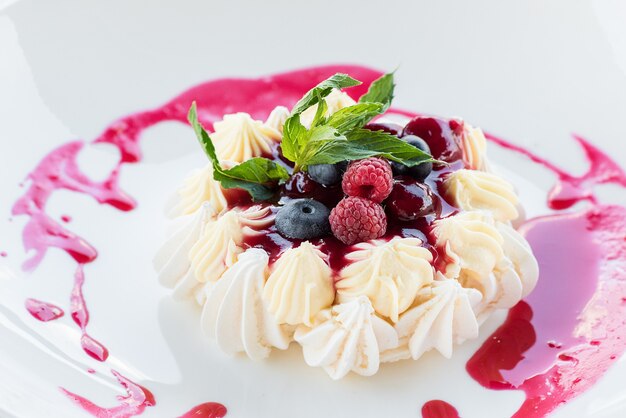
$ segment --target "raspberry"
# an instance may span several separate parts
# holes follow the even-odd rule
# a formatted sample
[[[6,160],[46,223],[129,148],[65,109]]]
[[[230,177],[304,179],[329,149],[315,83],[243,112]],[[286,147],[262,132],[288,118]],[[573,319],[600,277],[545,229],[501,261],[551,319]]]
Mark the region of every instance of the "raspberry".
[[[329,218],[332,231],[335,237],[347,245],[351,245],[360,242],[382,237],[386,233],[387,223],[386,215],[382,206],[370,200],[360,197],[346,197],[332,210]]]
[[[366,198],[378,203],[382,202],[391,192],[393,185],[393,176],[390,164],[386,160],[379,158],[370,158],[353,162],[349,165],[343,179],[342,184],[343,192],[349,196],[356,196]]]

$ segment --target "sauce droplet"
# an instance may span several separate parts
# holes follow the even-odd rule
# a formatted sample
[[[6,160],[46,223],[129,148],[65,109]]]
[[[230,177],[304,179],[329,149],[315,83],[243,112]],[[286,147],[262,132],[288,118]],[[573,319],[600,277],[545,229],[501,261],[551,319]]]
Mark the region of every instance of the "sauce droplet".
[[[25,300],[25,306],[28,312],[35,318],[42,322],[46,322],[58,319],[64,315],[64,311],[59,307],[53,304],[45,302],[35,299],[30,298]]]

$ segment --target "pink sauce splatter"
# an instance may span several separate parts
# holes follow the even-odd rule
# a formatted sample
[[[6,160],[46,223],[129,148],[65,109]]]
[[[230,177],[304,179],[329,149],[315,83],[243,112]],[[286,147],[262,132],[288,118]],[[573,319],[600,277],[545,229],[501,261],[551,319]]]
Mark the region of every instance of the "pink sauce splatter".
[[[131,381],[115,371],[111,371],[120,384],[126,390],[127,396],[117,396],[119,403],[116,407],[107,408],[101,407],[83,397],[76,394],[65,389],[60,390],[85,411],[98,418],[122,418],[131,417],[143,413],[146,407],[154,406],[156,403],[154,396],[148,389]]]
[[[582,214],[550,217],[532,221],[524,228],[542,263],[542,276],[539,287],[527,300],[511,310],[509,318],[468,364],[468,370],[481,384],[491,388],[519,388],[526,391],[527,399],[516,417],[542,417],[560,404],[576,396],[595,382],[626,348],[619,337],[624,330],[626,292],[622,270],[613,266],[626,260],[624,237],[626,213],[622,207],[596,206]],[[71,300],[72,317],[83,333],[81,343],[88,354],[99,360],[106,360],[106,348],[86,333],[89,315],[82,293],[84,280],[83,265],[94,261],[98,255],[96,249],[49,217],[45,208],[47,200],[57,190],[63,189],[89,195],[101,204],[107,204],[124,211],[133,209],[136,203],[117,186],[122,164],[139,162],[141,158],[139,139],[145,129],[163,121],[186,122],[187,111],[192,101],[198,101],[200,121],[208,128],[224,114],[239,111],[248,112],[256,119],[264,119],[276,105],[292,106],[311,86],[336,72],[346,72],[365,83],[348,91],[352,96],[359,97],[373,80],[382,74],[378,71],[356,66],[327,66],[281,74],[260,79],[223,79],[202,84],[187,91],[161,107],[122,118],[110,125],[94,142],[113,144],[119,149],[121,157],[118,165],[104,182],[92,182],[78,168],[75,157],[85,144],[77,141],[65,144],[48,154],[29,176],[30,185],[23,197],[14,205],[13,214],[29,216],[23,235],[25,249],[35,253],[24,265],[25,270],[35,268],[50,248],[60,248],[76,260],[77,266]],[[549,197],[549,206],[565,210],[581,200],[596,204],[592,189],[595,184],[613,183],[626,186],[626,175],[611,159],[581,138],[577,138],[592,164],[589,172],[582,176],[570,175],[546,160],[488,134],[489,139],[507,148],[525,155],[557,174],[558,182]],[[66,394],[94,416],[126,418],[142,413],[145,407],[155,405],[151,392],[113,372],[129,394],[118,407],[104,409],[79,396],[64,390]],[[568,278],[553,266],[544,267],[554,252],[563,258],[562,241],[549,243],[556,233],[576,238],[580,246],[569,249],[581,257]],[[576,280],[576,285],[563,288],[560,283]],[[548,295],[556,288],[562,291],[556,299]],[[411,112],[393,110],[398,114],[413,116]],[[556,314],[560,315],[559,321],[553,321]]]
[[[227,413],[227,408],[223,405],[219,403],[209,402],[196,406],[186,413],[178,418],[223,418]]]
[[[105,361],[108,357],[109,353],[106,347],[96,340],[87,334],[87,325],[89,321],[89,312],[86,305],[82,290],[84,283],[84,272],[82,264],[78,264],[75,274],[74,285],[70,296],[71,310],[71,316],[74,321],[80,328],[82,333],[81,338],[81,346],[86,353],[98,361]]]
[[[558,180],[556,184],[550,192],[548,202],[552,209],[561,210],[569,208],[581,201],[587,200],[593,204],[597,203],[593,190],[593,186],[601,184],[608,184],[612,183],[626,187],[626,174],[612,159],[580,136],[574,135],[575,139],[579,142],[590,164],[589,170],[581,176],[576,176],[569,174],[546,159],[535,155],[527,149],[510,143],[487,132],[486,137],[495,143],[505,148],[516,152],[529,158],[534,162],[545,167],[556,175]]]
[[[505,322],[484,344],[468,363],[467,368],[471,376],[484,386],[493,389],[518,389],[526,392],[526,400],[513,417],[519,418],[543,417],[558,407],[591,387],[626,349],[626,307],[624,303],[626,292],[626,207],[600,205],[593,193],[593,185],[613,183],[626,187],[626,174],[609,157],[580,137],[576,137],[591,164],[588,172],[578,177],[570,175],[546,160],[489,134],[490,139],[502,146],[525,155],[556,174],[558,182],[548,196],[548,205],[555,209],[566,209],[581,201],[589,201],[592,205],[587,211],[553,215],[530,220],[520,229],[531,245],[540,265],[540,276],[537,287],[526,299],[511,310]]]
[[[63,215],[62,214],[61,219],[64,223],[68,223],[72,221],[72,218],[68,215]]]
[[[441,400],[433,400],[424,404],[422,408],[422,418],[460,418],[460,417],[457,411],[453,406],[446,402]]]
[[[25,300],[25,306],[28,312],[35,318],[42,322],[46,322],[58,319],[64,315],[64,311],[59,307],[53,304],[45,302],[35,299],[30,298]]]
[[[485,343],[466,365],[471,376],[484,386],[493,389],[519,389],[526,393],[527,399],[514,417],[542,417],[591,387],[626,349],[626,307],[623,302],[626,287],[626,209],[618,206],[604,206],[598,205],[583,213],[555,215],[530,221],[522,228],[538,259],[540,266],[540,277],[537,288],[528,298],[510,311],[507,320]]]
[[[7,252],[3,251],[1,252],[0,253],[0,257],[4,257],[4,258],[8,256]]]

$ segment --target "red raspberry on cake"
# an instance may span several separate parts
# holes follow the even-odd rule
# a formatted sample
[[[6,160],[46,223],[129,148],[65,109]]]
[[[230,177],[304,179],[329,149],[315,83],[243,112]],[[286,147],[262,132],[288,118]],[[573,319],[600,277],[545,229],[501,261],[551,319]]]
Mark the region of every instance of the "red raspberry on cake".
[[[387,223],[386,215],[382,206],[370,200],[360,197],[346,197],[332,210],[329,219],[332,231],[335,237],[345,244],[350,245],[360,242],[380,238],[386,233]]]
[[[393,185],[393,175],[390,163],[381,158],[369,158],[350,163],[343,178],[342,184],[343,192],[349,196],[366,198],[378,203],[382,202],[391,192]]]

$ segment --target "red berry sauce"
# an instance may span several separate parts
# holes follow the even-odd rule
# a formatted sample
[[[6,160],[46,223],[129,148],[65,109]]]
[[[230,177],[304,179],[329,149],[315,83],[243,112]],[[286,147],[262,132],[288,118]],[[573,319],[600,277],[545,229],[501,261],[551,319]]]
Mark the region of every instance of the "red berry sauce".
[[[426,141],[431,149],[432,157],[448,162],[454,162],[462,159],[461,140],[461,136],[463,132],[463,124],[455,120],[449,120],[433,117],[417,116],[406,125],[403,131],[403,135],[414,135],[419,137]]]
[[[58,319],[64,315],[64,311],[59,307],[53,304],[45,302],[35,299],[30,298],[25,301],[25,306],[28,312],[35,318],[42,322],[46,322]]]
[[[421,413],[422,413],[422,418],[460,418],[460,417],[457,411],[453,406],[446,402],[441,400],[434,400],[430,401],[423,405]]]

